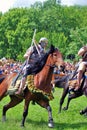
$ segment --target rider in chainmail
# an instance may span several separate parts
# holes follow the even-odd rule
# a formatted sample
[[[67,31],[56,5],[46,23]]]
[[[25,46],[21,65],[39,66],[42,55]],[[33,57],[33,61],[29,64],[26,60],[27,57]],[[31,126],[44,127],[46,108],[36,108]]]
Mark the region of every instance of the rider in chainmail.
[[[24,69],[24,74],[19,87],[18,92],[17,90],[16,94],[21,94],[22,91],[25,85],[26,79],[27,79],[27,75],[34,74],[38,72],[38,71],[37,67],[36,69],[37,63],[39,67],[39,63],[37,62],[37,58],[38,59],[46,53],[45,49],[48,43],[48,39],[44,37],[43,37],[39,40],[39,44],[37,44],[37,45],[40,55],[38,55],[38,52],[36,47],[34,46],[32,46],[29,48],[28,49],[24,55],[24,59],[25,57],[27,59],[27,63],[24,68],[23,71]],[[34,66],[35,63],[36,66]]]

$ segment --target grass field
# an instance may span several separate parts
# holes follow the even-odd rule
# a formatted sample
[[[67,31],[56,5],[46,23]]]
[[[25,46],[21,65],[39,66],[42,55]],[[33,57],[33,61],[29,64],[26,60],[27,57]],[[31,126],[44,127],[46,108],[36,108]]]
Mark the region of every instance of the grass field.
[[[3,123],[1,120],[0,121],[0,130],[22,130],[20,129],[29,130],[62,130],[87,130],[87,117],[79,115],[79,111],[82,109],[87,106],[87,100],[85,96],[80,97],[71,101],[70,106],[67,112],[62,110],[61,114],[58,114],[59,105],[59,101],[62,93],[62,89],[58,89],[57,87],[54,93],[54,100],[50,102],[52,108],[54,123],[54,128],[48,128],[48,115],[47,111],[43,108],[37,105],[38,104],[34,105],[30,104],[29,111],[25,124],[25,128],[21,128],[20,125],[22,117],[23,108],[24,104],[24,102],[23,102],[15,107],[11,109],[7,112],[7,121]],[[0,103],[0,119],[2,118],[2,107],[9,101],[9,97],[7,95]],[[63,106],[65,106],[67,98],[66,98],[65,102]]]

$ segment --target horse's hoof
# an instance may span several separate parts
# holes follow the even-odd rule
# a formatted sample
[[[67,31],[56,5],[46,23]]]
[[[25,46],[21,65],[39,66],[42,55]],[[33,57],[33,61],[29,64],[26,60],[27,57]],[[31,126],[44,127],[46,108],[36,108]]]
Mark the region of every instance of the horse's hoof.
[[[49,128],[53,128],[54,126],[52,122],[50,123],[49,121],[48,126]]]
[[[67,107],[64,107],[63,110],[67,110]]]
[[[53,119],[51,119],[50,121],[49,119],[48,126],[49,128],[53,128],[54,126]]]
[[[80,115],[83,115],[84,113],[82,109],[80,112]]]
[[[2,118],[2,122],[5,122],[6,120],[6,116],[3,116]]]
[[[24,128],[25,127],[22,123],[20,126],[20,127]]]
[[[83,116],[87,117],[87,112],[83,114],[85,115]]]

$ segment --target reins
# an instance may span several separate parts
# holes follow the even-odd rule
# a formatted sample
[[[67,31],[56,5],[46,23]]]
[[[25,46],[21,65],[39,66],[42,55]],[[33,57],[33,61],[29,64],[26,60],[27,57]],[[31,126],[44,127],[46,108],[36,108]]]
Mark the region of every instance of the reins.
[[[54,68],[57,66],[55,65],[46,64],[46,66],[48,66]]]

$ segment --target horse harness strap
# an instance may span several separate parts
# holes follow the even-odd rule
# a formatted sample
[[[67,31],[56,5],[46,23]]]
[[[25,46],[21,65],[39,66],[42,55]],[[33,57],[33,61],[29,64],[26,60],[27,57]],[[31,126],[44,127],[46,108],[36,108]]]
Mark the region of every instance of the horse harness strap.
[[[48,66],[53,68],[57,67],[54,65],[46,64],[46,66]]]

